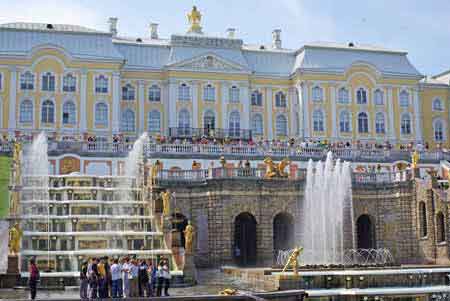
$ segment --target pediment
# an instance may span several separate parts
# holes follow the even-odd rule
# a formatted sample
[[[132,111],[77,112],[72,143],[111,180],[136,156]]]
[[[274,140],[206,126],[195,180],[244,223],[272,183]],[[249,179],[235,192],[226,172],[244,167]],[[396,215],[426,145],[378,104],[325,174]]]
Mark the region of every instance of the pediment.
[[[168,66],[169,68],[174,69],[178,69],[200,71],[209,71],[232,72],[246,72],[247,70],[240,65],[229,61],[222,58],[214,54],[206,54],[200,56],[179,62]]]

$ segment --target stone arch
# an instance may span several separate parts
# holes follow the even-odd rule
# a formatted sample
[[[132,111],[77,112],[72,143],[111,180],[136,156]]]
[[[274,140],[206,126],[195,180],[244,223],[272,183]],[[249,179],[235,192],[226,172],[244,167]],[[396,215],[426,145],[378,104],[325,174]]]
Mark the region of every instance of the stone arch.
[[[273,230],[273,246],[274,256],[276,257],[279,250],[288,250],[294,248],[294,233],[295,229],[294,218],[292,214],[285,212],[278,212],[273,219],[273,224],[272,222]]]
[[[235,260],[238,265],[247,266],[256,264],[257,254],[257,222],[255,216],[248,212],[242,212],[235,217],[234,222],[234,241],[232,253]]]
[[[359,249],[371,249],[376,248],[376,239],[375,226],[374,219],[370,216],[366,214],[362,214],[364,215],[360,215],[356,221],[357,247]]]
[[[172,239],[172,247],[185,247],[185,240],[184,231],[186,227],[188,224],[188,218],[180,212],[176,212],[172,214],[172,231],[175,232],[175,236],[173,232]]]

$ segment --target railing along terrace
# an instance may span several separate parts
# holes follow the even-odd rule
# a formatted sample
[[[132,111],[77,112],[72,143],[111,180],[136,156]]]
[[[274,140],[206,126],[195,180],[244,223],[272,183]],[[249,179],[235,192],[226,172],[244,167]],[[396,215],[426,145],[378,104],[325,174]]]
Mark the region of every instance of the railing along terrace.
[[[366,172],[362,173],[358,172],[352,172],[352,183],[355,184],[387,184],[392,183],[407,182],[413,179],[411,170],[401,170],[403,171],[387,172]]]
[[[183,138],[204,137],[208,137],[218,139],[223,139],[227,138],[232,139],[237,139],[250,140],[252,137],[251,130],[243,129],[226,129],[214,128],[216,129],[208,128],[200,128],[178,127],[169,128],[169,136],[175,138]]]

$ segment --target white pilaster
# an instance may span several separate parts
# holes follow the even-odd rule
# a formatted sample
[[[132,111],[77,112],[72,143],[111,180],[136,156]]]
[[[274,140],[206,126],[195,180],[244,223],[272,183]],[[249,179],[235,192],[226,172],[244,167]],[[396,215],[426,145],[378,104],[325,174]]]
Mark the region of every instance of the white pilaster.
[[[420,142],[423,140],[422,131],[422,114],[420,97],[418,87],[413,90],[412,96],[413,95],[414,106],[415,126],[416,142]]]
[[[221,108],[222,116],[220,117],[221,119],[221,125],[223,129],[228,129],[227,119],[228,109],[227,107],[229,95],[228,92],[229,87],[228,83],[224,81],[221,85],[222,92],[221,95],[222,96],[221,103]]]
[[[244,83],[246,84],[241,85],[239,91],[240,92],[239,99],[242,104],[243,109],[242,124],[241,128],[245,130],[249,130],[250,128],[250,109],[249,92],[249,88],[248,83]]]
[[[10,69],[10,78],[9,99],[9,108],[8,121],[8,125],[9,131],[14,131],[16,128],[16,110],[17,88],[17,73],[18,73],[16,68],[15,66]]]
[[[304,136],[304,120],[303,109],[304,111],[303,99],[302,85],[299,83],[297,83],[296,87],[295,85],[296,93],[296,99],[298,106],[298,112],[297,110],[298,118],[298,134],[302,139]]]
[[[198,110],[199,106],[198,102],[199,96],[198,98],[199,92],[199,84],[197,81],[193,81],[191,87],[192,85],[192,111],[193,109],[192,116],[192,127],[195,128],[199,128],[198,117]]]
[[[169,135],[169,121],[170,117],[169,106],[169,86],[167,81],[161,83],[161,101],[163,102],[164,112],[162,112],[163,119],[163,123],[162,124],[163,128],[162,132],[167,136]]]
[[[139,115],[139,128],[138,133],[139,131],[139,136],[144,132],[146,131],[145,126],[145,121],[144,123],[145,117],[145,108],[144,110],[145,104],[145,82],[141,80],[139,81],[138,82],[138,95]]]
[[[303,113],[304,133],[304,138],[309,138],[310,136],[310,124],[309,111],[308,86],[305,82],[303,85],[302,83],[302,91],[303,109]]]
[[[392,93],[392,87],[388,87],[387,90],[387,97],[388,115],[389,135],[388,135],[390,140],[394,142],[396,141],[395,121],[394,114],[394,107]]]
[[[273,107],[273,92],[271,87],[266,88],[266,97],[265,101],[267,116],[266,115],[267,125],[267,138],[270,140],[274,139],[273,138],[273,121],[272,117]]]
[[[169,79],[169,105],[168,103],[169,111],[168,109],[169,115],[169,128],[176,128],[177,126],[177,111],[176,107],[177,101],[177,84],[175,80],[171,79],[170,81]]]
[[[112,96],[113,100],[112,113],[112,130],[115,134],[119,133],[120,127],[120,75],[118,72],[114,72],[112,76]]]
[[[87,120],[86,118],[87,114],[86,110],[87,102],[87,72],[86,68],[81,70],[80,83],[80,132],[83,133],[87,131]]]
[[[296,94],[295,89],[296,88],[292,87],[288,89],[288,99],[289,107],[288,105],[289,113],[289,120],[288,133],[288,137],[293,137],[295,136],[297,132],[298,126],[296,123],[296,116],[298,108]]]
[[[332,139],[336,139],[337,137],[337,129],[336,110],[336,87],[332,86],[330,89],[331,106],[332,122]]]

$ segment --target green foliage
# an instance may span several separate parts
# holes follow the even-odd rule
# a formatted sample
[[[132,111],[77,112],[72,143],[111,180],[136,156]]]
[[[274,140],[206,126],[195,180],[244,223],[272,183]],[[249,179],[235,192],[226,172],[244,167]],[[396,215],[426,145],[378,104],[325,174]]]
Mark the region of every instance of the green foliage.
[[[10,170],[11,158],[7,156],[0,156],[0,218],[4,217],[8,214],[9,204],[9,187],[8,189],[9,184]]]

